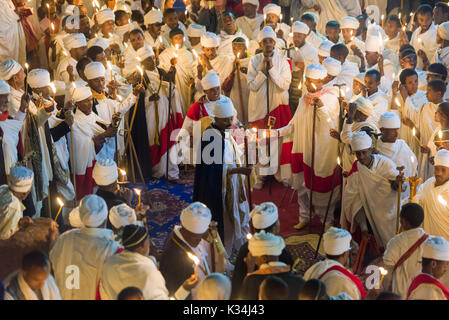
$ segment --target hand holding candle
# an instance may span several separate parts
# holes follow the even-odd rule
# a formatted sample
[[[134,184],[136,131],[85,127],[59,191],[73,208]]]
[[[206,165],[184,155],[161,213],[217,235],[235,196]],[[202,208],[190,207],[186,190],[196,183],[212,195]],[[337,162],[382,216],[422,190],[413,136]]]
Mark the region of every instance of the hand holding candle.
[[[199,258],[195,255],[189,252],[187,252],[187,254],[188,258],[192,260],[194,262],[195,266],[194,276],[197,277],[198,275],[198,270],[200,262]]]
[[[122,179],[121,183],[125,183],[126,177],[126,171],[122,169],[119,168],[120,174],[122,175]]]

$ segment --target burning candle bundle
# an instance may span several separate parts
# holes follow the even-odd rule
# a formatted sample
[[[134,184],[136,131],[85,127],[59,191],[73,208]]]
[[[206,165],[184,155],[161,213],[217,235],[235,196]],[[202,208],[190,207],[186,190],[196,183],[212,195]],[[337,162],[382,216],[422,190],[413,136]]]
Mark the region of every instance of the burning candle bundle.
[[[198,270],[200,262],[199,258],[195,255],[190,252],[187,252],[187,254],[188,258],[192,260],[194,262],[195,266],[194,276],[197,277],[198,275]]]
[[[126,171],[122,169],[119,168],[119,171],[122,177],[122,181],[120,182],[125,183],[126,177]]]
[[[380,267],[378,268],[381,275],[381,278],[379,283],[379,287],[383,286],[382,285],[382,283],[384,278],[388,273],[388,271],[382,267]]]

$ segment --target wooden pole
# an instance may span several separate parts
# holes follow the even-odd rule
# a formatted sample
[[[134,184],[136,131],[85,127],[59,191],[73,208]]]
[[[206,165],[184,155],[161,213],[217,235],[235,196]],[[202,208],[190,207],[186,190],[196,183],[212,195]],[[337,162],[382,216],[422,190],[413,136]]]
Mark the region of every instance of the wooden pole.
[[[397,204],[397,208],[396,227],[396,234],[399,234],[399,226],[401,203],[402,184],[402,181],[399,181],[398,186],[398,193]],[[406,168],[403,166],[399,167],[397,167],[397,171],[398,169],[401,175],[402,171]]]
[[[315,151],[315,137],[316,119],[317,105],[313,104],[313,118],[312,139],[312,149],[311,170],[311,176],[310,174],[311,183],[310,181],[311,186],[310,190],[309,207],[309,230],[310,232],[310,227],[312,220],[312,212],[313,200],[314,172]]]
[[[168,128],[167,135],[167,142],[166,161],[166,183],[168,183],[169,176],[168,175],[169,167],[170,139],[171,119],[171,112],[172,92],[172,84],[171,80],[173,79],[170,79],[169,82],[169,92],[168,111],[168,124],[167,130]]]
[[[245,123],[247,123],[246,107],[243,102],[243,97],[241,81],[240,76],[240,62],[239,58],[237,58],[236,63],[237,64],[236,69],[237,81],[239,93],[239,100],[241,107],[242,112],[243,112],[242,116],[244,124]]]
[[[250,212],[252,209],[252,203],[251,184],[251,173],[250,175],[246,177],[247,181],[248,194],[249,208]],[[246,131],[244,128],[244,133],[245,133],[244,137],[245,155],[245,164],[247,167],[249,162],[248,159],[248,141],[246,133]]]

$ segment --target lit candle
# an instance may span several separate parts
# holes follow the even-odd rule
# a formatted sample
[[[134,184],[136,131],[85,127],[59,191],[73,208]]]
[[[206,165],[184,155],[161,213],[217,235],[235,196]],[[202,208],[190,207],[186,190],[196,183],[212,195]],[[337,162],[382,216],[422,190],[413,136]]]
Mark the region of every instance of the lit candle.
[[[197,277],[198,273],[198,270],[200,262],[199,258],[195,255],[189,252],[187,252],[187,254],[188,258],[192,260],[194,262],[195,266],[194,276]]]
[[[75,92],[76,86],[77,85],[73,82],[72,81],[73,88],[70,99],[69,100],[71,101]]]
[[[140,66],[136,66],[137,70],[140,72],[141,76],[141,80],[140,84],[144,83],[143,82],[143,70]]]
[[[438,195],[438,200],[440,203],[441,204],[449,211],[449,206],[448,208],[447,201],[440,195]]]
[[[382,22],[382,30],[384,27],[384,15],[381,16],[381,22],[382,20],[381,24]]]
[[[341,163],[340,157],[338,155],[337,159],[337,163],[340,168],[342,168]]]
[[[51,24],[51,34],[54,34],[55,28],[53,22]]]
[[[414,160],[414,157],[412,156],[410,157],[414,173],[414,176],[418,175],[416,173],[416,172]]]
[[[246,236],[247,240],[250,240],[252,238],[252,234],[250,233],[249,232]]]
[[[55,98],[56,92],[56,88],[54,83],[50,83],[49,86],[52,90],[53,92],[53,101]]]
[[[302,86],[302,84],[300,81],[298,85],[298,90],[300,90]]]
[[[280,13],[280,23],[282,23],[283,17],[282,13],[281,15]]]
[[[293,25],[293,22],[294,18],[293,17],[289,20],[291,21],[291,25]]]
[[[112,66],[110,62],[111,61],[107,61],[107,65],[110,70],[111,82],[113,79],[113,75]]]
[[[56,216],[54,220],[55,221],[57,221],[57,219],[60,213],[61,212],[64,205],[63,201],[58,197],[56,199],[59,205],[60,206]]]
[[[443,137],[442,132],[443,131],[439,130],[438,135],[438,136],[441,141]]]
[[[27,77],[25,92],[29,91],[27,90],[28,86],[28,78],[29,64],[27,63],[25,63],[26,73],[26,79]]]
[[[420,140],[416,137],[416,131],[415,126],[412,130],[413,137],[415,138],[415,139],[419,144],[421,146]]]
[[[126,175],[126,171],[122,169],[119,169],[120,173],[122,176],[122,181],[120,182],[124,183],[125,181]]]
[[[382,283],[384,278],[388,273],[388,271],[382,267],[380,267],[378,268],[380,273],[381,273],[381,277],[379,285],[380,288],[382,285]]]
[[[50,10],[48,2],[46,5],[47,9],[47,18],[50,19]]]
[[[138,205],[136,206],[140,206],[141,202],[141,190],[136,188],[134,190],[138,196]]]
[[[178,52],[179,46],[177,43],[175,46],[175,51],[174,55],[177,60],[178,57]]]

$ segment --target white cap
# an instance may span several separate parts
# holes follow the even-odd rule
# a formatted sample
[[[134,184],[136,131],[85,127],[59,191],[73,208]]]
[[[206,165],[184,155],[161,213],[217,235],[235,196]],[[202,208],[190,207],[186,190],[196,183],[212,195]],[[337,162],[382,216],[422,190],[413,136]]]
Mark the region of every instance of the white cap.
[[[87,79],[90,80],[101,77],[104,77],[105,75],[105,70],[104,65],[100,62],[91,62],[85,66],[84,73]]]
[[[352,137],[351,138],[351,147],[353,152],[368,149],[372,147],[372,140],[370,136],[364,131],[360,131],[360,132],[353,133]]]
[[[66,94],[66,87],[65,82],[58,80],[54,80],[53,83],[55,87],[56,91],[55,96],[61,96]]]
[[[118,177],[118,171],[117,166],[114,160],[110,159],[100,158],[96,163],[92,172],[92,176],[96,184],[100,186],[106,186],[110,185],[116,181]]]
[[[366,39],[365,46],[365,52],[376,52],[381,53],[382,48],[381,39],[377,36],[370,36]]]
[[[318,55],[324,57],[329,57],[330,55],[330,51],[334,43],[329,40],[325,40],[321,42],[318,49]]]
[[[216,101],[213,102],[211,112],[213,117],[218,118],[228,118],[233,117],[234,113],[234,106],[232,102],[229,98],[225,99],[220,99]]]
[[[187,207],[183,210],[182,210],[180,218],[182,226],[189,231],[196,234],[204,234],[208,229],[212,218],[210,209],[207,206],[200,202],[194,202]]]
[[[90,88],[88,87],[78,87],[74,88],[72,100],[75,102],[79,102],[84,100],[92,96],[92,93]]]
[[[278,16],[280,16],[281,12],[281,7],[275,4],[271,3],[269,4],[267,4],[263,9],[263,14],[274,14]]]
[[[205,26],[197,24],[190,24],[187,29],[187,36],[193,38],[197,38],[202,36],[206,33],[206,29]]]
[[[19,63],[12,59],[8,59],[1,63],[0,64],[0,78],[7,81],[9,80],[21,70],[23,70],[22,66]]]
[[[9,84],[5,81],[1,79],[0,80],[0,95],[10,94],[10,88]]]
[[[220,79],[218,75],[214,72],[210,72],[206,74],[201,81],[201,84],[203,88],[203,90],[208,90],[215,87],[220,87]]]
[[[438,26],[437,33],[441,38],[445,40],[449,40],[449,22],[444,22]]]
[[[347,16],[348,17],[344,17],[341,21],[341,29],[358,29],[359,27],[359,22],[355,17]]]
[[[351,249],[350,245],[352,237],[350,233],[346,230],[338,228],[332,227],[323,235],[323,247],[326,254],[336,256],[340,255],[346,252]]]
[[[137,218],[135,212],[135,210],[124,203],[121,204],[113,207],[109,210],[109,219],[112,225],[117,229],[119,229],[124,226],[132,224],[137,225]]]
[[[150,46],[146,45],[143,46],[143,47],[137,50],[136,56],[142,61],[143,61],[148,58],[154,56],[154,52],[152,48]]]
[[[270,38],[276,41],[277,37],[276,33],[275,32],[272,27],[268,26],[265,26],[258,34],[258,42],[262,42],[264,40],[262,39]]]
[[[114,13],[110,8],[99,11],[100,12],[96,13],[96,18],[99,25],[101,25],[110,20],[113,20],[115,23],[115,15]]]
[[[101,37],[97,38],[94,38],[90,39],[87,43],[87,47],[89,48],[93,46],[98,46],[102,48],[104,50],[106,50],[109,46],[108,42],[103,38]]]
[[[314,18],[315,23],[318,24],[319,20],[319,14],[317,12],[313,12],[309,11],[308,12],[304,12],[303,16],[305,14],[309,14],[313,16]]]
[[[436,154],[434,158],[434,165],[436,166],[440,166],[449,167],[449,151],[445,149],[440,149]]]
[[[146,26],[152,24],[159,23],[163,23],[163,16],[161,11],[152,9],[144,16],[144,25]]]
[[[124,1],[120,1],[116,3],[114,10],[114,12],[121,10],[126,12],[131,15],[132,13],[132,11],[130,5],[128,5],[128,3]]]
[[[104,199],[94,194],[91,194],[84,197],[81,201],[79,210],[80,214],[80,218],[84,226],[93,228],[98,227],[105,221],[108,215],[108,209],[106,203]]]
[[[258,205],[256,205],[254,209],[251,211],[250,215],[254,228],[259,230],[264,229],[273,225],[278,219],[278,209],[276,205],[272,202],[265,202]]]
[[[87,46],[85,35],[81,33],[73,33],[75,34],[70,34],[64,37],[63,39],[63,43],[65,48],[70,51],[72,49]]]
[[[35,88],[42,88],[47,86],[50,85],[51,80],[50,79],[50,75],[48,71],[44,69],[34,69],[30,71],[29,71],[27,79],[27,81],[30,87],[34,89]]]
[[[72,227],[76,228],[80,228],[84,226],[80,218],[79,206],[75,208],[69,213],[69,222]]]
[[[306,35],[308,34],[310,30],[308,26],[304,23],[299,21],[295,21],[292,27],[292,32],[295,33],[301,33]]]
[[[285,247],[285,244],[283,238],[275,235],[271,233],[268,233],[263,230],[258,233],[254,234],[250,240],[249,238],[248,244],[248,248],[252,256],[258,257],[266,255],[273,256],[281,256],[282,251]]]
[[[372,113],[374,108],[372,102],[369,100],[363,97],[359,97],[353,102],[356,104],[358,112],[359,111],[369,117]]]
[[[401,126],[401,122],[399,118],[395,113],[390,112],[386,112],[381,115],[381,116],[379,120],[379,128],[392,129],[399,129]]]
[[[10,189],[16,192],[27,192],[31,189],[33,182],[34,175],[33,171],[25,167],[21,166],[17,166],[10,169],[9,180],[8,186],[9,184]]]
[[[443,238],[438,236],[429,236],[422,245],[423,250],[422,255],[423,258],[432,259],[440,261],[449,261],[449,245],[448,241]]]
[[[201,41],[201,46],[207,48],[212,48],[219,47],[220,45],[220,37],[215,34],[211,32],[205,32],[201,37],[200,43]]]
[[[342,66],[341,62],[331,57],[327,57],[327,58],[323,60],[322,64],[326,69],[328,74],[332,76],[336,76],[340,74],[341,72]]]
[[[242,5],[247,3],[250,4],[251,4],[257,7],[256,11],[259,7],[259,0],[242,0]]]
[[[306,66],[305,75],[308,78],[317,80],[321,79],[324,79],[327,75],[327,71],[321,64],[313,63]]]

